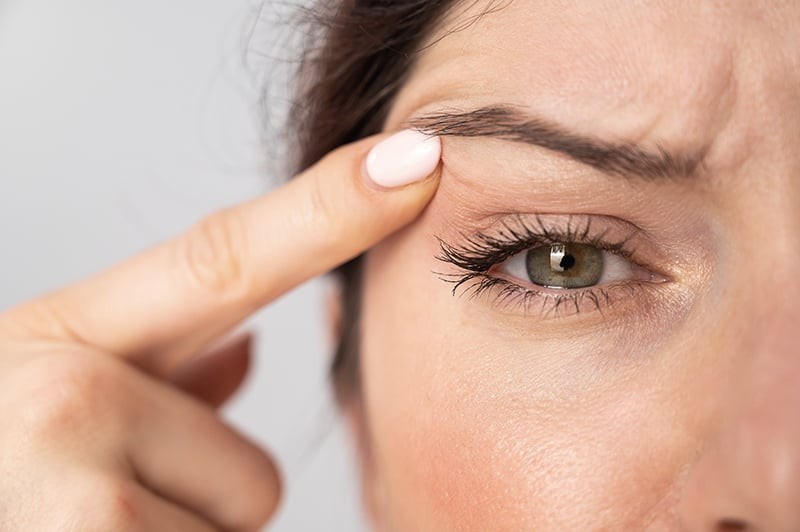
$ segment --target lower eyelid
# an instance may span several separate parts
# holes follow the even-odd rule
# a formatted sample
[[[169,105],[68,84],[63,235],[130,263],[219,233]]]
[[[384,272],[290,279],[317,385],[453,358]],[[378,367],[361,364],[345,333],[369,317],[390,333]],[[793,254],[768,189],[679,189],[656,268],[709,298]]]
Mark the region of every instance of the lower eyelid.
[[[652,287],[652,282],[630,281],[622,283],[611,283],[606,285],[580,289],[553,289],[537,286],[530,288],[522,286],[516,281],[490,273],[474,274],[468,279],[463,279],[453,290],[454,295],[466,296],[470,300],[485,296],[494,307],[527,317],[536,316],[540,319],[553,319],[597,312],[605,319],[605,310],[627,300],[633,304],[641,302],[648,286]]]

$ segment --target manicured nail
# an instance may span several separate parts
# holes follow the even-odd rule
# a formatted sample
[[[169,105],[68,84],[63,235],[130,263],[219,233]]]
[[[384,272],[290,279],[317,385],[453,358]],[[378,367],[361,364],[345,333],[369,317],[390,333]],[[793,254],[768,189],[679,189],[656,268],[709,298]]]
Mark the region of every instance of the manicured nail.
[[[412,130],[404,130],[392,136],[373,147],[366,159],[365,168],[370,179],[379,185],[388,188],[397,187],[421,180],[430,175],[438,166],[441,155],[441,142],[439,137],[431,136]]]

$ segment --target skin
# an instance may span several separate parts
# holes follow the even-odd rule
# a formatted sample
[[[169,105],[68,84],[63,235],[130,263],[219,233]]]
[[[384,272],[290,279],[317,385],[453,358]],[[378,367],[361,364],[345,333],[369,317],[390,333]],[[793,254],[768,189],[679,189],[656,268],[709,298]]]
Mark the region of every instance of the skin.
[[[366,500],[377,529],[390,531],[489,530],[737,530],[800,531],[800,282],[797,265],[800,260],[800,90],[800,5],[796,2],[705,1],[577,2],[514,0],[454,34],[447,31],[480,12],[484,4],[457,10],[438,28],[392,108],[385,127],[391,132],[424,113],[506,102],[578,132],[606,140],[704,154],[704,161],[694,176],[660,181],[610,176],[545,149],[496,139],[445,137],[441,185],[422,217],[369,252],[365,266],[361,351],[362,399],[349,406],[363,460]],[[640,227],[646,236],[636,243],[635,260],[668,279],[636,290],[616,290],[612,303],[598,310],[541,312],[537,302],[524,314],[522,308],[490,296],[455,297],[435,273],[458,271],[436,259],[439,237],[456,246],[467,236],[491,227],[509,213],[541,214],[546,223],[557,225],[557,215],[611,216]]]
[[[377,137],[340,149],[276,193],[210,216],[188,232],[107,272],[0,314],[0,406],[10,420],[0,435],[0,527],[4,530],[257,530],[273,513],[279,498],[279,478],[271,458],[221,421],[214,410],[237,388],[247,370],[249,339],[214,346],[217,339],[253,311],[303,281],[380,243],[367,255],[362,330],[362,397],[347,406],[361,451],[368,508],[380,530],[741,530],[795,531],[800,527],[800,350],[797,335],[800,283],[797,279],[799,173],[798,4],[787,2],[548,2],[515,0],[460,31],[441,37],[477,12],[462,9],[443,22],[397,99],[385,127],[394,131],[425,112],[506,102],[594,137],[704,155],[703,164],[692,178],[656,181],[610,176],[541,148],[494,139],[445,138],[442,168],[425,182],[395,190],[377,189],[362,178],[363,158]],[[611,219],[638,226],[633,259],[665,280],[612,291],[607,306],[551,309],[538,302],[524,308],[489,296],[456,298],[435,273],[454,269],[438,260],[437,236],[454,245],[472,233],[489,230],[517,212],[556,227],[569,215],[591,217],[595,228],[621,232]],[[385,237],[414,219],[435,191],[442,184],[421,219],[384,241]]]
[[[250,341],[246,336],[218,346],[218,339],[250,314],[303,281],[356,256],[419,214],[438,184],[438,173],[403,187],[386,189],[365,178],[364,158],[382,135],[340,148],[276,192],[208,216],[189,231],[97,276],[0,313],[0,409],[7,420],[0,434],[0,524],[1,530],[130,531],[252,531],[261,529],[278,505],[280,486],[275,464],[265,452],[224,423],[215,410],[239,387],[247,369]]]

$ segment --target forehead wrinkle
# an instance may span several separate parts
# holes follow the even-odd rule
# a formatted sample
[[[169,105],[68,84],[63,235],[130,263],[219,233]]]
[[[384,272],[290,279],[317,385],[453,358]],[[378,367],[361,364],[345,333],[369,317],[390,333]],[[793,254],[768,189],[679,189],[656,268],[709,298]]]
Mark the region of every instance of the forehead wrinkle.
[[[655,9],[643,24],[656,34],[652,39],[638,40],[635,27],[628,39],[619,39],[620,28],[637,18],[626,12],[593,19],[591,35],[572,35],[587,24],[582,18],[568,20],[578,9],[569,9],[557,14],[556,24],[538,9],[534,18],[514,11],[526,2],[515,1],[479,20],[467,30],[446,36],[422,54],[414,72],[398,97],[388,123],[397,124],[419,108],[438,100],[454,99],[480,105],[500,101],[531,109],[535,113],[599,136],[645,142],[651,139],[663,139],[670,148],[688,151],[697,146],[712,146],[707,163],[699,169],[710,174],[717,165],[731,167],[729,158],[742,157],[742,150],[728,145],[729,135],[721,142],[718,136],[728,125],[737,99],[737,78],[734,71],[739,36],[708,30],[725,24],[725,20],[692,20],[692,11],[676,14]],[[690,32],[665,35],[669,23],[685,19]],[[600,28],[611,37],[600,39],[600,47],[589,42]],[[520,37],[519,28],[527,29],[531,35]],[[543,45],[544,41],[555,43],[549,49]],[[705,12],[719,11],[707,6]]]

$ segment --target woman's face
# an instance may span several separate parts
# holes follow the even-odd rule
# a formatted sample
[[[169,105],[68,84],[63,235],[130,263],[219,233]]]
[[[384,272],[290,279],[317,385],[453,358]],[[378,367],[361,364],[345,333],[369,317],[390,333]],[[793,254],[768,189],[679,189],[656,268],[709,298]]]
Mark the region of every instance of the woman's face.
[[[457,10],[441,25],[394,104],[386,128],[393,131],[412,123],[432,131],[444,132],[441,189],[419,221],[378,246],[367,256],[361,344],[367,490],[379,528],[391,530],[551,530],[734,529],[738,520],[769,531],[800,530],[800,120],[800,5],[796,2],[707,1],[577,2],[517,0],[479,17],[487,2]]]

